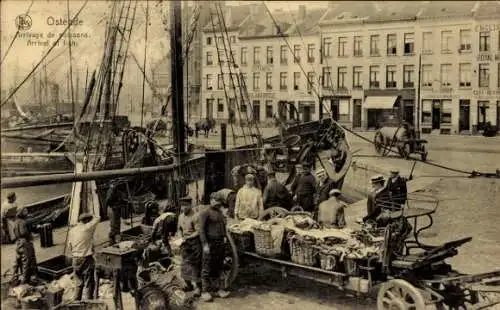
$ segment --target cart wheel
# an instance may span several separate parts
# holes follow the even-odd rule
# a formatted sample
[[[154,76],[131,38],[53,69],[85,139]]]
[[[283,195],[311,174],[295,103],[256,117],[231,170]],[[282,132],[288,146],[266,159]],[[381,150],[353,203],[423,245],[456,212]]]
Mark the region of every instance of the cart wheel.
[[[415,309],[413,310],[425,309],[425,301],[423,296],[419,290],[409,283],[400,279],[394,279],[383,284],[378,293],[377,300],[377,310],[382,310],[386,309],[395,310],[406,310]]]
[[[377,131],[374,138],[374,143],[375,149],[377,153],[382,154],[384,149],[384,139],[382,133],[379,131]]]
[[[409,143],[405,142],[403,142],[402,145],[398,145],[398,152],[401,158],[408,159],[410,154],[410,147]]]
[[[222,279],[225,289],[229,288],[234,281],[237,275],[239,266],[239,258],[237,248],[233,238],[229,232],[226,232],[227,243],[226,244],[226,254],[224,260],[222,275]]]
[[[259,218],[259,220],[265,220],[273,218],[277,218],[284,217],[289,214],[289,211],[283,208],[279,207],[271,207],[271,208],[264,210],[264,212]]]

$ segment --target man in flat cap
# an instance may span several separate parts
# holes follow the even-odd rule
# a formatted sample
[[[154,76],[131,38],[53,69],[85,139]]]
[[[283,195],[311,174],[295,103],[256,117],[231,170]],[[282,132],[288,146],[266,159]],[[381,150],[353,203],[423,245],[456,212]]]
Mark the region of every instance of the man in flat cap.
[[[318,205],[325,201],[329,199],[329,194],[332,189],[338,189],[337,182],[333,181],[328,175],[325,169],[321,168],[316,170],[316,177],[318,180],[318,188],[317,203]]]
[[[100,218],[94,216],[89,213],[82,213],[79,217],[77,225],[70,229],[68,240],[69,250],[72,257],[74,274],[79,279],[76,296],[75,300],[81,300],[82,298],[84,287],[87,291],[87,299],[93,299],[94,285],[94,266],[95,266],[93,257],[94,251],[93,243],[94,239],[94,233],[99,222]]]
[[[407,198],[407,187],[405,179],[399,175],[399,171],[396,169],[391,169],[391,175],[387,181],[386,185],[389,196],[392,206],[393,211],[397,211],[401,209],[405,205]]]
[[[178,221],[178,234],[182,237],[181,254],[182,258],[181,269],[181,275],[182,277],[188,285],[191,290],[192,288],[196,297],[201,293],[200,275],[202,251],[199,235],[199,223],[197,214],[193,211],[192,200],[190,197],[180,198],[181,210]]]
[[[16,242],[16,262],[14,268],[14,273],[19,276],[20,284],[29,284],[37,274],[37,266],[34,246],[31,232],[26,222],[28,212],[27,208],[22,208],[17,210],[16,218],[11,227],[13,240]]]
[[[268,176],[268,184],[264,190],[263,197],[263,203],[265,209],[273,207],[281,207],[290,210],[293,206],[293,198],[287,188],[277,180],[275,172],[269,172],[267,178]]]
[[[310,212],[314,212],[315,207],[314,202],[315,195],[317,190],[317,186],[315,177],[311,173],[311,166],[308,164],[303,166],[303,170],[302,174],[298,177],[297,184],[294,194],[295,194],[298,205],[303,208],[304,211]]]
[[[10,192],[7,196],[6,201],[2,203],[1,210],[2,230],[2,234],[6,242],[10,242],[14,241],[13,231],[12,230],[14,221],[15,223],[18,206],[16,201],[17,199],[15,192]]]
[[[238,192],[236,197],[235,208],[235,219],[243,220],[247,218],[258,219],[263,212],[264,211],[262,194],[260,190],[255,187],[255,176],[251,174],[247,174],[245,177],[245,184]]]
[[[363,223],[369,220],[375,221],[382,211],[382,207],[387,204],[388,194],[387,190],[385,186],[385,181],[383,175],[378,175],[371,178],[372,190],[368,196],[367,203],[367,214],[362,220]]]
[[[343,201],[340,200],[341,192],[337,189],[332,189],[329,193],[330,198],[319,205],[318,212],[318,223],[322,226],[328,228],[345,228],[345,218],[344,209],[346,205]]]
[[[210,207],[201,211],[199,218],[200,223],[199,230],[200,239],[202,247],[202,255],[201,274],[202,290],[201,299],[208,302],[212,300],[212,293],[217,292],[217,295],[222,298],[227,297],[229,294],[225,289],[221,280],[222,271],[225,253],[226,224],[226,220],[221,210],[221,205],[220,196],[213,192],[210,198]]]

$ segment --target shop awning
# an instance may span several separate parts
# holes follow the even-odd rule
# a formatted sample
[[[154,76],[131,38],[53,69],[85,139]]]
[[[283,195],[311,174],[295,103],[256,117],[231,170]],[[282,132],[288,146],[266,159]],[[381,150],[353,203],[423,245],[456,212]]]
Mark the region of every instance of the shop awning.
[[[365,100],[363,107],[366,109],[393,109],[394,106],[398,98],[398,96],[368,96]]]

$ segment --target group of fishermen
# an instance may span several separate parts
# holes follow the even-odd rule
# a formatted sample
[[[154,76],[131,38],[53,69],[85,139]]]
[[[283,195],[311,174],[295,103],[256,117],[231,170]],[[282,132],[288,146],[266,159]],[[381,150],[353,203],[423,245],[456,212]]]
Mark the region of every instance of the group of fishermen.
[[[311,172],[311,165],[296,165],[297,175],[290,189],[278,181],[274,172],[268,172],[266,186],[260,184],[255,171],[249,170],[245,177],[245,183],[240,185],[235,176],[234,187],[211,193],[209,206],[193,206],[192,198],[186,197],[179,200],[181,212],[178,218],[175,213],[164,210],[161,214],[155,204],[157,215],[153,221],[153,231],[150,245],[143,256],[144,261],[154,260],[153,254],[161,252],[172,255],[169,238],[176,234],[182,238],[181,249],[182,255],[181,274],[186,283],[186,288],[192,291],[204,301],[211,301],[214,294],[224,299],[229,294],[221,279],[226,248],[226,231],[227,217],[239,220],[261,218],[266,208],[281,207],[290,210],[298,204],[304,211],[310,212],[323,227],[332,227],[341,228],[345,227],[344,210],[345,204],[341,199],[341,193],[337,182],[329,178],[324,169],[317,169],[314,176]],[[88,298],[92,297],[94,281],[93,236],[100,218],[87,213],[80,215],[78,224],[71,228],[68,238],[75,276],[79,279],[76,299],[81,299],[84,286],[88,291]],[[20,284],[31,283],[37,275],[36,258],[31,233],[26,222],[27,208],[17,208],[15,192],[8,195],[7,205],[3,210],[17,209],[16,219],[6,224],[6,214],[2,214],[2,226],[16,242],[16,259],[15,269]],[[371,178],[372,190],[367,199],[367,215],[357,221],[364,223],[371,221],[380,221],[385,210],[399,211],[403,208],[407,198],[406,180],[400,176],[396,169],[386,181],[382,175]],[[107,203],[115,217],[111,219],[111,241],[116,243],[120,223],[118,208],[114,203]]]

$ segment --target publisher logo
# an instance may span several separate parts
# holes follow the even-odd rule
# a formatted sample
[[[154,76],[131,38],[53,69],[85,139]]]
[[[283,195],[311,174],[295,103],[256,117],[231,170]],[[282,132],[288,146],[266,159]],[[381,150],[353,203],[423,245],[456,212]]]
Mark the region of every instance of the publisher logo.
[[[30,30],[32,26],[32,20],[30,16],[26,14],[21,14],[17,16],[15,20],[16,26],[18,30],[23,31]]]

